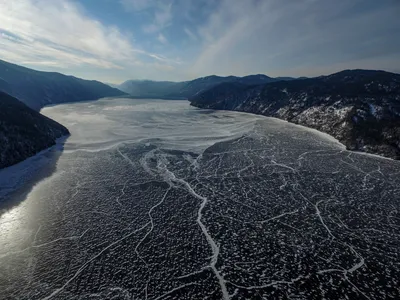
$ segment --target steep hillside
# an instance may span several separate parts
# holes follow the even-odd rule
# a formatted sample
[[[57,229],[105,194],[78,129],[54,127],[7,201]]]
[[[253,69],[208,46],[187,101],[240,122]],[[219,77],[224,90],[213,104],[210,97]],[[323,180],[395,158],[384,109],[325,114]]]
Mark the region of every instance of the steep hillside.
[[[34,70],[13,64],[0,60],[0,90],[14,96],[33,109],[38,110],[46,105],[53,104],[85,100],[92,100],[104,97],[119,96],[124,94],[123,92],[97,81],[84,80],[71,76],[67,76],[59,73],[51,72],[43,72]]]
[[[65,127],[35,111],[13,97],[0,91],[0,169],[19,162],[55,144],[56,139],[69,133]]]
[[[255,113],[279,118],[323,131],[333,136],[343,143],[348,149],[369,152],[393,158],[400,159],[400,75],[381,71],[357,70],[346,70],[332,75],[300,80],[276,82],[257,86],[239,85],[232,83],[217,86],[190,98],[191,105],[203,108],[234,110]]]

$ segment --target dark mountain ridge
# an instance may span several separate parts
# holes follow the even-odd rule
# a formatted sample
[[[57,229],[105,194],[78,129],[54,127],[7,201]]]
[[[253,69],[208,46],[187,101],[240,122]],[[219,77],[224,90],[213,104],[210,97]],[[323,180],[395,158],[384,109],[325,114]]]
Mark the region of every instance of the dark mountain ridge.
[[[189,98],[191,105],[203,108],[233,110],[247,112],[275,117],[316,129],[329,134],[336,138],[349,149],[373,153],[400,160],[400,75],[383,71],[359,70],[345,70],[331,75],[297,80],[273,82],[262,85],[239,85],[235,83],[229,83],[221,84]]]
[[[219,84],[228,82],[252,85],[256,85],[285,80],[292,80],[295,78],[285,77],[274,78],[261,74],[257,74],[255,75],[250,75],[242,77],[231,76],[221,77],[223,76],[212,75],[195,79],[190,81],[179,82],[163,81],[139,80],[129,80],[121,84],[118,88],[123,91],[135,97],[145,97],[143,98],[154,97],[172,99],[174,98],[179,99],[185,99],[193,96],[198,93],[213,87]]]
[[[51,146],[55,145],[56,139],[69,134],[68,129],[56,122],[42,115],[38,112],[30,108],[15,98],[5,93],[0,91],[0,168],[4,168],[19,162]]]
[[[126,94],[121,91],[95,80],[85,80],[73,76],[69,76],[54,72],[43,72],[27,68],[0,60],[0,90],[9,94],[15,97],[33,109],[38,110],[46,105],[86,100],[93,100],[104,97],[120,96]]]

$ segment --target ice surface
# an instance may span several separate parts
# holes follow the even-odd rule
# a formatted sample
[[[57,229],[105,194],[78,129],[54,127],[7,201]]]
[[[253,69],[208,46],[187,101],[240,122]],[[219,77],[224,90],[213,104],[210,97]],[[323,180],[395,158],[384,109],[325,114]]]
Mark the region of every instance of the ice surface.
[[[62,105],[44,109],[45,114],[70,127],[72,135],[67,141],[52,175],[37,183],[23,199],[8,199],[17,202],[11,208],[0,210],[0,299],[13,299],[399,299],[400,257],[400,184],[400,164],[396,161],[346,151],[336,140],[312,130],[274,119],[232,112],[216,112],[192,108],[186,102],[113,99],[96,102]]]
[[[41,151],[35,155],[15,165],[6,168],[0,169],[0,205],[1,203],[1,199],[4,199],[7,195],[20,188],[28,181],[33,179],[40,171],[48,166],[49,162],[55,159],[55,157],[59,155],[62,150],[66,138],[62,137],[57,140],[55,145],[48,149]]]
[[[200,110],[189,106],[186,101],[175,101],[119,99],[117,100],[99,100],[94,106],[93,102],[87,103],[77,103],[72,106],[68,104],[43,108],[42,113],[58,121],[69,128],[71,135],[65,147],[66,152],[79,150],[98,151],[109,149],[121,143],[153,141],[159,143],[164,147],[189,151],[200,151],[217,142],[240,136],[254,128],[255,122],[263,117],[253,115],[228,112],[215,112]]]

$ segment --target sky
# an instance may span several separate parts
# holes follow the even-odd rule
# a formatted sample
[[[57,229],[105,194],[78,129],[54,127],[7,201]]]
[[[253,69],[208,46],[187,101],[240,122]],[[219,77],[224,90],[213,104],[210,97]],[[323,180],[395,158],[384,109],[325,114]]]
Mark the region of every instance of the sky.
[[[175,81],[188,80],[213,74],[225,76],[232,75],[265,74],[271,76],[317,76],[353,68],[379,69],[400,73],[400,0],[144,0],[0,0],[0,59],[43,71],[55,71],[88,79],[94,79],[109,83],[120,83],[129,79],[146,79]]]

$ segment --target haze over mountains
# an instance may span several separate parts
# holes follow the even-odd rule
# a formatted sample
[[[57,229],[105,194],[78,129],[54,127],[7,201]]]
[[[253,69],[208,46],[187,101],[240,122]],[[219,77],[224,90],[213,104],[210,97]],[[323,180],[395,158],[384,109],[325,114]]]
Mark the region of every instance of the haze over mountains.
[[[128,80],[116,87],[122,91],[131,95],[134,97],[153,98],[176,99],[183,98],[185,99],[193,96],[198,93],[206,90],[219,84],[229,82],[250,85],[257,85],[284,80],[292,80],[296,78],[282,77],[274,78],[261,74],[256,75],[251,75],[242,77],[232,76],[228,76],[224,77],[213,75],[200,78],[189,81],[178,82],[164,81],[140,80]]]

